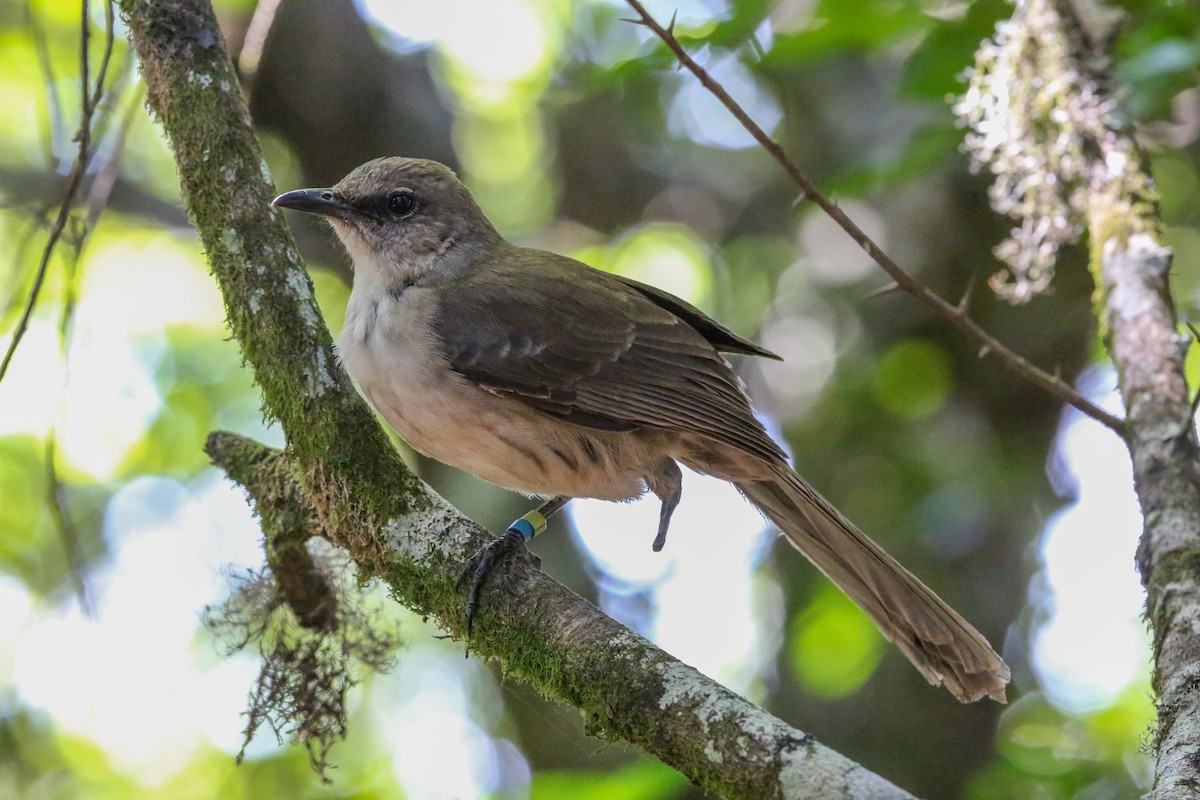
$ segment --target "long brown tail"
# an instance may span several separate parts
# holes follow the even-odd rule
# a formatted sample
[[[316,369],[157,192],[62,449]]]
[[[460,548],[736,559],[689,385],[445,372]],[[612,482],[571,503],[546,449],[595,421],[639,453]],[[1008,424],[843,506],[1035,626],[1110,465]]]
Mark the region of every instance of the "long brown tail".
[[[790,468],[780,464],[776,480],[737,482],[738,489],[784,532],[789,541],[866,612],[873,619],[887,639],[895,643],[932,685],[943,685],[961,702],[973,702],[986,696],[1003,703],[1011,671],[977,630],[846,518]]]

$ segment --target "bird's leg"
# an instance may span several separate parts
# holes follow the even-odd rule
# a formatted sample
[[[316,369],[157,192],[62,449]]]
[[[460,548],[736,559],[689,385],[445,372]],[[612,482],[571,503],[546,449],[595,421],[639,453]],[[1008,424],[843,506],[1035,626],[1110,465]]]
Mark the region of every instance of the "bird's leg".
[[[666,538],[672,515],[681,499],[682,491],[682,475],[678,465],[673,459],[665,458],[657,467],[655,473],[646,477],[647,487],[661,500],[660,519],[658,529],[652,547],[655,552],[661,551],[665,545]]]
[[[481,604],[481,592],[488,579],[497,567],[503,567],[503,585],[511,590],[513,586],[510,570],[511,560],[517,558],[531,561],[534,566],[540,565],[540,559],[526,549],[526,541],[543,532],[547,526],[547,518],[563,508],[571,498],[566,496],[556,496],[512,523],[503,535],[479,550],[468,562],[459,578],[459,585],[467,584],[469,588],[466,618],[468,643],[472,632],[473,622]]]

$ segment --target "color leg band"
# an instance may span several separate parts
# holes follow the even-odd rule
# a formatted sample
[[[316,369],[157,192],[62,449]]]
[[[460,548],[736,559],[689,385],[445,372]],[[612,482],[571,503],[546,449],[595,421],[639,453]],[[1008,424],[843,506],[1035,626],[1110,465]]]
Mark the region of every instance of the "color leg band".
[[[537,510],[533,510],[511,524],[507,530],[519,532],[526,541],[545,531],[547,524],[546,518]]]

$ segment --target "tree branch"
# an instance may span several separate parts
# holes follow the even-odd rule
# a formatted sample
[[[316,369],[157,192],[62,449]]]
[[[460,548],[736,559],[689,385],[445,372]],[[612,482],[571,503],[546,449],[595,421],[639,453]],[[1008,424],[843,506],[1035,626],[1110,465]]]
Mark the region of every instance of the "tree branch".
[[[1200,782],[1200,585],[1200,455],[1184,368],[1191,335],[1179,329],[1168,282],[1174,253],[1163,243],[1153,182],[1132,135],[1107,113],[1113,104],[1101,75],[1092,79],[1099,89],[1094,100],[1102,127],[1089,141],[1087,226],[1091,245],[1091,263],[1099,284],[1098,303],[1105,343],[1114,362],[1127,415],[1126,441],[1132,458],[1134,483],[1142,509],[1144,526],[1136,560],[1148,595],[1146,611],[1154,633],[1152,684],[1158,696],[1158,725],[1154,741],[1157,757],[1154,788],[1146,797],[1158,800],[1193,797]],[[1062,36],[1069,37],[1083,64],[1106,66],[1110,35],[1095,33],[1094,19],[1111,20],[1112,12],[1093,0],[1054,0],[1049,4],[1062,21]]]
[[[911,796],[777,719],[680,662],[615,621],[540,571],[521,575],[520,595],[495,598],[485,613],[494,620],[471,646],[500,660],[507,676],[523,679],[544,694],[580,707],[590,732],[603,738],[620,738],[638,744],[686,774],[692,780],[727,797],[830,798],[898,798]],[[418,570],[430,561],[446,565],[447,551],[464,551],[462,544],[488,538],[488,533],[434,495],[430,508],[390,523],[379,534],[381,549],[366,556],[350,550],[359,567],[382,577],[398,592],[407,592],[408,585],[392,578],[394,558],[412,558]],[[246,487],[260,509],[267,505],[276,517],[285,502],[293,504],[288,515],[295,520],[330,519],[330,498],[316,498],[296,483],[278,451],[230,432],[213,433],[206,448],[215,463]],[[451,607],[416,605],[417,610],[442,618],[461,616],[461,597]],[[333,541],[355,540],[362,531],[325,528],[321,532]],[[449,574],[427,574],[425,580],[455,582],[460,564],[451,557]],[[309,512],[294,505],[302,501]]]
[[[786,153],[778,142],[771,138],[704,68],[692,59],[673,34],[674,20],[667,29],[660,25],[638,0],[626,0],[639,16],[634,22],[650,29],[666,44],[683,66],[693,73],[703,86],[718,99],[737,120],[776,161],[800,189],[803,197],[812,201],[840,226],[894,282],[896,286],[916,299],[978,346],[980,357],[991,357],[1017,376],[1102,423],[1120,435],[1125,427],[1122,420],[1093,403],[1056,375],[1045,372],[1005,346],[971,319],[963,306],[952,304],[925,286],[903,269],[864,232],[838,205],[823,194]]]
[[[282,423],[301,495],[325,536],[349,552],[363,575],[380,577],[406,605],[431,617],[453,635],[463,635],[463,597],[456,585],[462,562],[491,536],[452,509],[407,470],[333,358],[331,342],[290,236],[269,202],[273,194],[212,9],[206,0],[121,0],[148,89],[148,103],[163,126],[177,159],[184,199],[225,300],[229,324],[263,391],[264,413]],[[519,576],[517,594],[495,592],[478,620],[472,650],[500,661],[506,675],[528,682],[544,695],[579,707],[592,734],[629,741],[675,767],[700,786],[732,798],[897,798],[909,795],[673,659],[540,572]],[[255,492],[253,469],[239,471],[222,459]],[[245,455],[262,447],[242,440],[233,449]]]
[[[1200,492],[1200,457],[1184,371],[1184,358],[1191,338],[1178,327],[1168,282],[1173,253],[1162,241],[1158,206],[1152,180],[1130,130],[1117,119],[1107,73],[1115,14],[1094,0],[1020,0],[1012,16],[979,53],[969,92],[977,132],[973,150],[996,173],[1004,210],[1023,221],[1023,229],[1056,226],[1067,233],[1086,228],[1090,241],[1090,263],[1097,287],[1096,306],[1102,337],[1114,362],[1127,415],[1124,431],[1144,523],[1136,560],[1147,592],[1147,615],[1154,631],[1153,686],[1159,697],[1154,800],[1193,797],[1200,782]],[[1022,186],[1039,187],[1039,194],[1025,195]],[[1038,277],[1014,272],[1017,282]]]

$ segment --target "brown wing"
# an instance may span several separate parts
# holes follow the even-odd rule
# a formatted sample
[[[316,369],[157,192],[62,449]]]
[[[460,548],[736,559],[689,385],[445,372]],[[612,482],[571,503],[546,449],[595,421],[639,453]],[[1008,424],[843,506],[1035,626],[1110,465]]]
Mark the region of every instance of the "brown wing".
[[[685,302],[659,290],[620,279],[567,258],[507,245],[483,268],[458,278],[446,290],[454,300],[444,303],[435,316],[435,331],[454,370],[482,387],[578,425],[609,430],[655,428],[696,433],[773,461],[784,456],[754,417],[744,393],[718,350],[770,354],[733,334]]]

